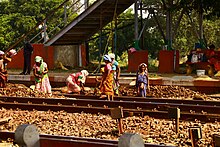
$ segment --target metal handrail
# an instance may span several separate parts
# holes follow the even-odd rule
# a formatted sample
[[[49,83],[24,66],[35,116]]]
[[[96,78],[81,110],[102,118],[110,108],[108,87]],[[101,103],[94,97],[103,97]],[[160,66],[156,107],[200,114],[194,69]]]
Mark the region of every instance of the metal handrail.
[[[40,21],[29,31],[25,34],[22,34],[20,38],[12,45],[7,49],[6,48],[6,52],[13,48],[14,48],[20,44],[24,39],[30,35],[35,31],[37,31],[36,35],[29,40],[31,42],[35,40],[41,33],[46,31],[46,29],[44,25],[44,29],[37,29],[40,25],[44,24],[45,25],[47,24],[43,22],[47,22],[51,20],[52,20],[50,24],[57,21],[59,20],[56,18],[61,18],[63,16],[67,16],[66,18],[66,20],[62,21],[51,30],[49,31],[48,36],[49,34],[56,35],[54,34],[58,32],[52,33],[58,28],[62,29],[62,24],[64,28],[66,26],[65,21],[68,19],[70,19],[70,16],[68,16],[64,13],[66,12],[75,6],[81,1],[79,0],[78,0],[73,3],[68,7],[66,11],[65,10],[65,6],[63,12],[63,13],[54,19],[53,18],[56,12],[63,8],[69,1],[70,0],[66,0],[56,8],[51,11],[48,15],[46,15],[45,19],[44,19]],[[82,7],[86,5],[86,2],[82,3],[77,7],[76,8],[72,13],[71,11],[71,16],[74,14],[80,14],[78,13],[77,13]],[[40,39],[33,43],[38,43],[42,41],[44,38],[40,37],[42,38]],[[98,0],[96,0],[91,3],[92,5],[93,3]],[[72,21],[73,20],[69,20],[67,21]],[[20,50],[21,48],[17,49]],[[88,0],[88,4],[89,2],[89,0]],[[48,29],[48,26],[47,27]]]
[[[32,41],[33,40],[43,32],[43,30],[41,30],[41,31],[37,33],[33,38],[32,36],[32,40],[31,38],[30,41],[31,43]]]
[[[68,10],[78,3],[79,2],[81,1],[79,0],[77,1],[71,5],[70,6],[67,10]],[[66,14],[63,13],[59,16],[58,17],[58,18],[63,17],[61,16]],[[49,22],[52,23],[57,21],[57,20],[56,18],[55,21]]]
[[[60,27],[58,26],[62,26],[61,25],[66,23],[64,22],[66,21],[62,21],[62,22],[52,29],[48,34],[48,35],[51,34],[53,33],[51,32],[53,32],[58,28]],[[74,14],[84,6],[84,4],[80,5],[77,9],[76,7],[76,10],[72,12]],[[77,1],[70,6],[67,10],[68,10],[74,7],[74,5],[75,5],[79,2],[81,1],[79,0]],[[62,15],[64,14],[60,15],[60,18]],[[68,20],[68,17],[67,18]],[[56,20],[55,19],[55,21],[56,21]],[[65,26],[66,25],[64,25],[64,26]],[[55,33],[54,32],[54,34],[55,34]]]
[[[53,10],[51,10],[53,11],[49,13],[46,17],[46,18],[41,21],[37,23],[38,24],[34,26],[36,27],[34,27],[29,31],[25,34],[22,34],[20,38],[12,45],[6,50],[6,52],[18,45],[21,41],[34,31],[39,25],[43,23],[45,19],[47,19],[52,15],[58,10],[67,2],[70,0],[65,0],[63,3]]]

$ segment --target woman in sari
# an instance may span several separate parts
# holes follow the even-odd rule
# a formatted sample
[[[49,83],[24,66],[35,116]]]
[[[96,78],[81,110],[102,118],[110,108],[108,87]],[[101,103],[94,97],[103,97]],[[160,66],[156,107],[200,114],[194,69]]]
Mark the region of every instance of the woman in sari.
[[[114,93],[115,95],[119,95],[119,85],[120,87],[119,80],[120,72],[121,72],[119,64],[115,59],[115,54],[111,53],[110,52],[109,57],[110,57],[112,61],[112,65],[113,77],[114,81],[113,79],[113,85]]]
[[[104,60],[105,64],[106,64],[104,68],[104,72],[102,76],[102,80],[100,84],[100,90],[101,94],[100,98],[104,98],[108,96],[112,96],[114,95],[113,86],[113,78],[112,65],[111,61],[112,62],[111,58],[107,55],[104,55]]]
[[[12,57],[16,55],[17,53],[15,49],[12,49],[10,50],[4,54],[3,61],[4,65],[4,69],[6,78],[6,83],[8,80],[7,65],[7,64],[12,61]]]
[[[80,91],[84,91],[84,86],[86,79],[86,78],[89,74],[90,73],[86,70],[82,70],[82,71],[75,73],[70,74],[66,80],[68,91],[66,92],[70,93],[74,92],[79,93]]]
[[[7,76],[7,72],[4,67],[4,55],[5,55],[3,51],[0,51],[0,88],[5,88],[6,86]]]
[[[137,92],[138,96],[145,97],[146,97],[146,92],[148,88],[149,90],[149,80],[148,76],[147,65],[145,63],[141,63],[138,68],[138,70],[136,78],[136,84]]]
[[[36,56],[35,59],[35,63],[33,68],[33,72],[35,77],[35,88],[36,90],[44,93],[49,93],[47,94],[52,95],[50,81],[49,83],[48,71],[47,65],[44,61],[43,63],[43,58],[39,56]]]

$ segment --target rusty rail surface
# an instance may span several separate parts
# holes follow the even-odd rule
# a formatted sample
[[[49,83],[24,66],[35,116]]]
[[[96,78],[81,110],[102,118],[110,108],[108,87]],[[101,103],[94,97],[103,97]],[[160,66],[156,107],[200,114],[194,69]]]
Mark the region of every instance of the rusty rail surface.
[[[41,111],[49,111],[47,110],[56,111],[61,111],[63,110],[70,113],[82,113],[80,112],[96,114],[100,113],[107,115],[111,115],[111,108],[117,107],[121,106],[123,109],[125,117],[134,115],[137,116],[143,116],[147,115],[151,117],[162,119],[168,119],[168,108],[173,107],[179,107],[181,110],[181,120],[191,120],[198,119],[202,121],[208,122],[219,121],[220,119],[220,106],[216,106],[196,105],[163,103],[141,102],[117,101],[93,100],[89,100],[65,99],[43,98],[35,98],[9,97],[5,98],[1,97],[1,101],[0,106],[9,109],[14,109],[18,108],[22,110],[33,110],[33,109]]]
[[[35,104],[52,105],[58,105],[68,106],[66,105],[76,106],[81,107],[79,106],[88,107],[94,107],[107,108],[122,107],[125,109],[149,110],[166,111],[171,107],[178,107],[183,112],[203,113],[214,114],[220,114],[220,102],[214,101],[189,100],[181,100],[167,99],[145,98],[144,102],[143,98],[138,98],[142,101],[126,101],[129,99],[138,99],[134,97],[118,97],[117,96],[116,101],[110,101],[99,99],[100,100],[94,99],[90,99],[91,97],[95,97],[96,99],[96,96],[84,96],[88,98],[87,99],[83,99],[76,96],[76,98],[71,98],[67,99],[61,98],[41,98],[19,97],[0,97],[0,100],[3,102],[12,103],[10,102],[21,103]],[[122,102],[121,99],[125,99]]]
[[[153,97],[151,96],[147,96],[146,98],[144,97],[121,96],[115,96],[114,99],[117,100],[134,101],[146,102],[148,101],[153,102],[151,101],[156,102],[173,102],[182,103],[180,102],[189,103],[190,105],[191,101],[199,102],[201,105],[202,103],[206,105],[206,102],[217,102],[219,101],[203,100],[192,100],[176,99],[160,98]],[[63,94],[58,94],[58,95],[67,97],[72,98],[89,99],[99,99],[99,96],[91,95],[83,95],[73,94],[69,94],[61,93]],[[220,96],[211,95],[207,95],[215,100],[220,99]]]
[[[65,136],[61,136],[51,135],[41,134],[40,137],[40,143],[41,147],[61,147],[71,147],[75,146],[86,147],[117,147],[118,141],[116,140],[112,140],[98,139],[81,137]],[[10,132],[0,131],[0,137],[2,140],[6,140],[9,138],[14,140],[14,132]],[[173,146],[161,145],[145,143],[145,147],[175,147]]]

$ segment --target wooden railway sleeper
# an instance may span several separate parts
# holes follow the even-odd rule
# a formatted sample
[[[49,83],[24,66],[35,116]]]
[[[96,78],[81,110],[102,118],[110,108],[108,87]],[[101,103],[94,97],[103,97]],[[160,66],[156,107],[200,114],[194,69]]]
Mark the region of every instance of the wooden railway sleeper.
[[[139,116],[144,117],[144,112],[140,112],[130,111],[125,111],[124,109],[124,116],[126,117]]]

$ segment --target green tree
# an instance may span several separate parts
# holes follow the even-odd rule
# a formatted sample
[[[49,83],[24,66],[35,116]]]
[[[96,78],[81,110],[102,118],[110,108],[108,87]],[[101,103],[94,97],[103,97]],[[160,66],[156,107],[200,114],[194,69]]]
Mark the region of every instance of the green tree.
[[[30,1],[22,0],[11,0],[7,1],[1,1],[0,4],[0,21],[1,19],[0,26],[0,33],[1,31],[0,38],[0,48],[5,49],[15,42],[23,34],[25,34],[33,28],[36,24],[44,19],[48,14],[50,12],[55,8],[59,6],[63,1],[63,0],[29,0]],[[53,29],[55,25],[56,22],[51,19],[48,23],[52,24],[47,28],[49,29]],[[57,20],[55,21],[63,21],[58,17],[62,12],[58,11],[56,15],[52,17]],[[34,33],[29,36],[34,36],[36,32],[32,32]],[[40,31],[37,28],[36,31]]]
[[[132,9],[130,9],[120,15],[117,19],[117,27],[116,31],[117,41],[116,40],[117,46],[116,53],[119,57],[120,56],[122,55],[124,51],[126,51],[133,45],[133,41],[134,37],[133,38],[134,26],[134,18],[132,13]],[[102,36],[100,33],[97,33],[92,37],[93,39],[89,41],[90,51],[90,60],[99,60],[102,55],[106,53],[114,51],[113,48],[114,50],[115,41],[114,43],[115,31],[115,22],[110,22],[109,24],[105,26],[102,30]]]
[[[171,9],[173,16],[173,20],[172,24],[173,26],[177,25],[173,22],[178,22],[179,17],[183,10],[182,18],[180,22],[179,27],[173,33],[174,38],[173,39],[173,48],[179,49],[182,56],[184,56],[189,53],[189,51],[193,49],[195,43],[200,39],[199,36],[199,13],[202,5],[202,10],[204,17],[203,23],[204,37],[206,43],[209,44],[213,43],[219,46],[219,41],[218,36],[220,35],[218,29],[219,24],[218,17],[220,1],[210,0],[212,1],[206,0],[179,0],[181,1],[173,0],[172,7],[168,7]],[[165,33],[166,27],[166,13],[165,9],[170,0],[143,0],[145,8],[147,8],[150,12],[150,10],[154,9],[157,19],[161,26],[161,28]],[[145,33],[145,38],[147,35],[149,40],[146,44],[151,45],[150,40],[155,37],[158,42],[154,42],[151,46],[156,46],[160,43],[161,49],[164,41],[160,39],[162,34],[159,36],[155,35],[159,32],[155,29],[159,29],[158,24],[155,23],[154,26],[149,25],[156,19],[149,19],[150,22],[146,28]],[[159,49],[155,47],[155,53]]]

